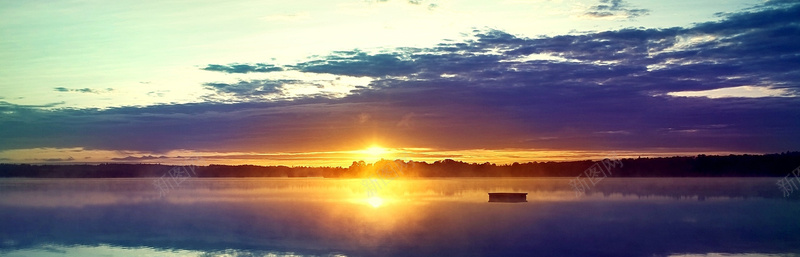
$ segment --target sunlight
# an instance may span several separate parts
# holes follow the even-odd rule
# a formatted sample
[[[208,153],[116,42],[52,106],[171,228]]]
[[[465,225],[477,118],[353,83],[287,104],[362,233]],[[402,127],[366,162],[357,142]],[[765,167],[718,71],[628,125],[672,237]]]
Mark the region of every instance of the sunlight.
[[[369,162],[375,162],[381,159],[388,159],[392,156],[389,156],[391,153],[390,149],[385,148],[377,145],[373,145],[365,149],[354,152],[359,155],[357,158]]]
[[[365,153],[369,155],[376,156],[380,156],[388,152],[387,149],[384,148],[379,146],[372,146],[364,150]]]
[[[376,196],[374,197],[369,198],[365,201],[374,208],[377,208],[384,204],[384,200],[381,198]]]

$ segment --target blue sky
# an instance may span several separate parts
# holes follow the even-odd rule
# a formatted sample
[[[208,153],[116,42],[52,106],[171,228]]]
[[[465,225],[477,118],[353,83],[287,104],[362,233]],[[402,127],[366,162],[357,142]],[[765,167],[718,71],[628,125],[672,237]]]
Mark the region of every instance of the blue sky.
[[[158,2],[34,1],[0,3],[0,145],[0,162],[178,162],[187,156],[203,156],[212,162],[302,165],[346,165],[356,159],[398,158],[420,160],[452,159],[506,163],[532,160],[598,158],[612,151],[625,156],[665,156],[704,153],[761,153],[797,150],[800,146],[799,62],[800,8],[796,1],[635,1],[605,0],[579,1],[510,0],[489,2],[483,1],[162,1]]]

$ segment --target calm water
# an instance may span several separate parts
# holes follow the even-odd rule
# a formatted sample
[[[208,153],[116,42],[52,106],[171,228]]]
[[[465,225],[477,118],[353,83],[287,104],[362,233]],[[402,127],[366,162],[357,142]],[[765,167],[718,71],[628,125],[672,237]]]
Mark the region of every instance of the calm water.
[[[800,192],[785,198],[775,185],[776,178],[630,179],[605,178],[583,196],[577,196],[568,184],[568,179],[555,178],[533,179],[425,179],[389,181],[376,198],[368,198],[360,179],[218,179],[190,178],[162,197],[150,179],[0,179],[0,256],[394,256],[728,256],[799,256],[800,246]],[[528,203],[488,203],[487,192],[528,192]]]

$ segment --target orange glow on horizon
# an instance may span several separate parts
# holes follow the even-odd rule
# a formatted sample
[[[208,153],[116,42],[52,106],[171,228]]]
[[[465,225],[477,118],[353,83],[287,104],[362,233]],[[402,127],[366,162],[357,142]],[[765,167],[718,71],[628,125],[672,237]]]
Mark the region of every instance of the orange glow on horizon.
[[[230,165],[297,166],[332,167],[348,167],[355,161],[364,161],[368,163],[374,163],[382,159],[425,162],[431,163],[439,160],[450,159],[471,163],[479,163],[490,162],[498,165],[536,161],[557,161],[600,160],[612,154],[620,158],[694,156],[698,154],[717,155],[740,154],[762,154],[753,152],[703,151],[699,150],[687,151],[680,149],[651,149],[608,151],[539,149],[473,149],[451,150],[428,148],[388,148],[374,144],[357,150],[306,151],[302,152],[200,152],[188,150],[177,150],[164,153],[157,153],[141,151],[117,151],[77,148],[41,148],[19,149],[0,151],[0,159],[2,163],[63,164],[131,163],[139,163],[179,165],[207,165],[211,164]]]

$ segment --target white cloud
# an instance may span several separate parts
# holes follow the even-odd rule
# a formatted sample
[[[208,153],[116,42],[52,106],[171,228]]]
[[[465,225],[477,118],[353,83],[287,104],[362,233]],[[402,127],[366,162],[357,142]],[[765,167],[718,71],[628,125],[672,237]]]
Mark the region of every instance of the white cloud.
[[[702,44],[709,43],[718,40],[719,38],[718,36],[709,34],[696,34],[694,35],[681,35],[674,38],[675,42],[672,46],[662,49],[648,49],[648,55],[652,57],[663,53],[667,53],[683,51],[691,50]],[[652,42],[657,45],[664,42],[664,40]]]
[[[526,56],[508,60],[502,60],[499,62],[520,62],[535,61],[539,61],[566,62],[581,62],[575,59],[570,59],[560,56],[547,53],[535,53]]]
[[[736,87],[732,87],[709,90],[697,91],[684,91],[667,93],[667,95],[677,97],[705,97],[713,99],[720,98],[751,98],[774,97],[799,97],[795,94],[786,88],[775,88],[767,86],[740,86]]]

